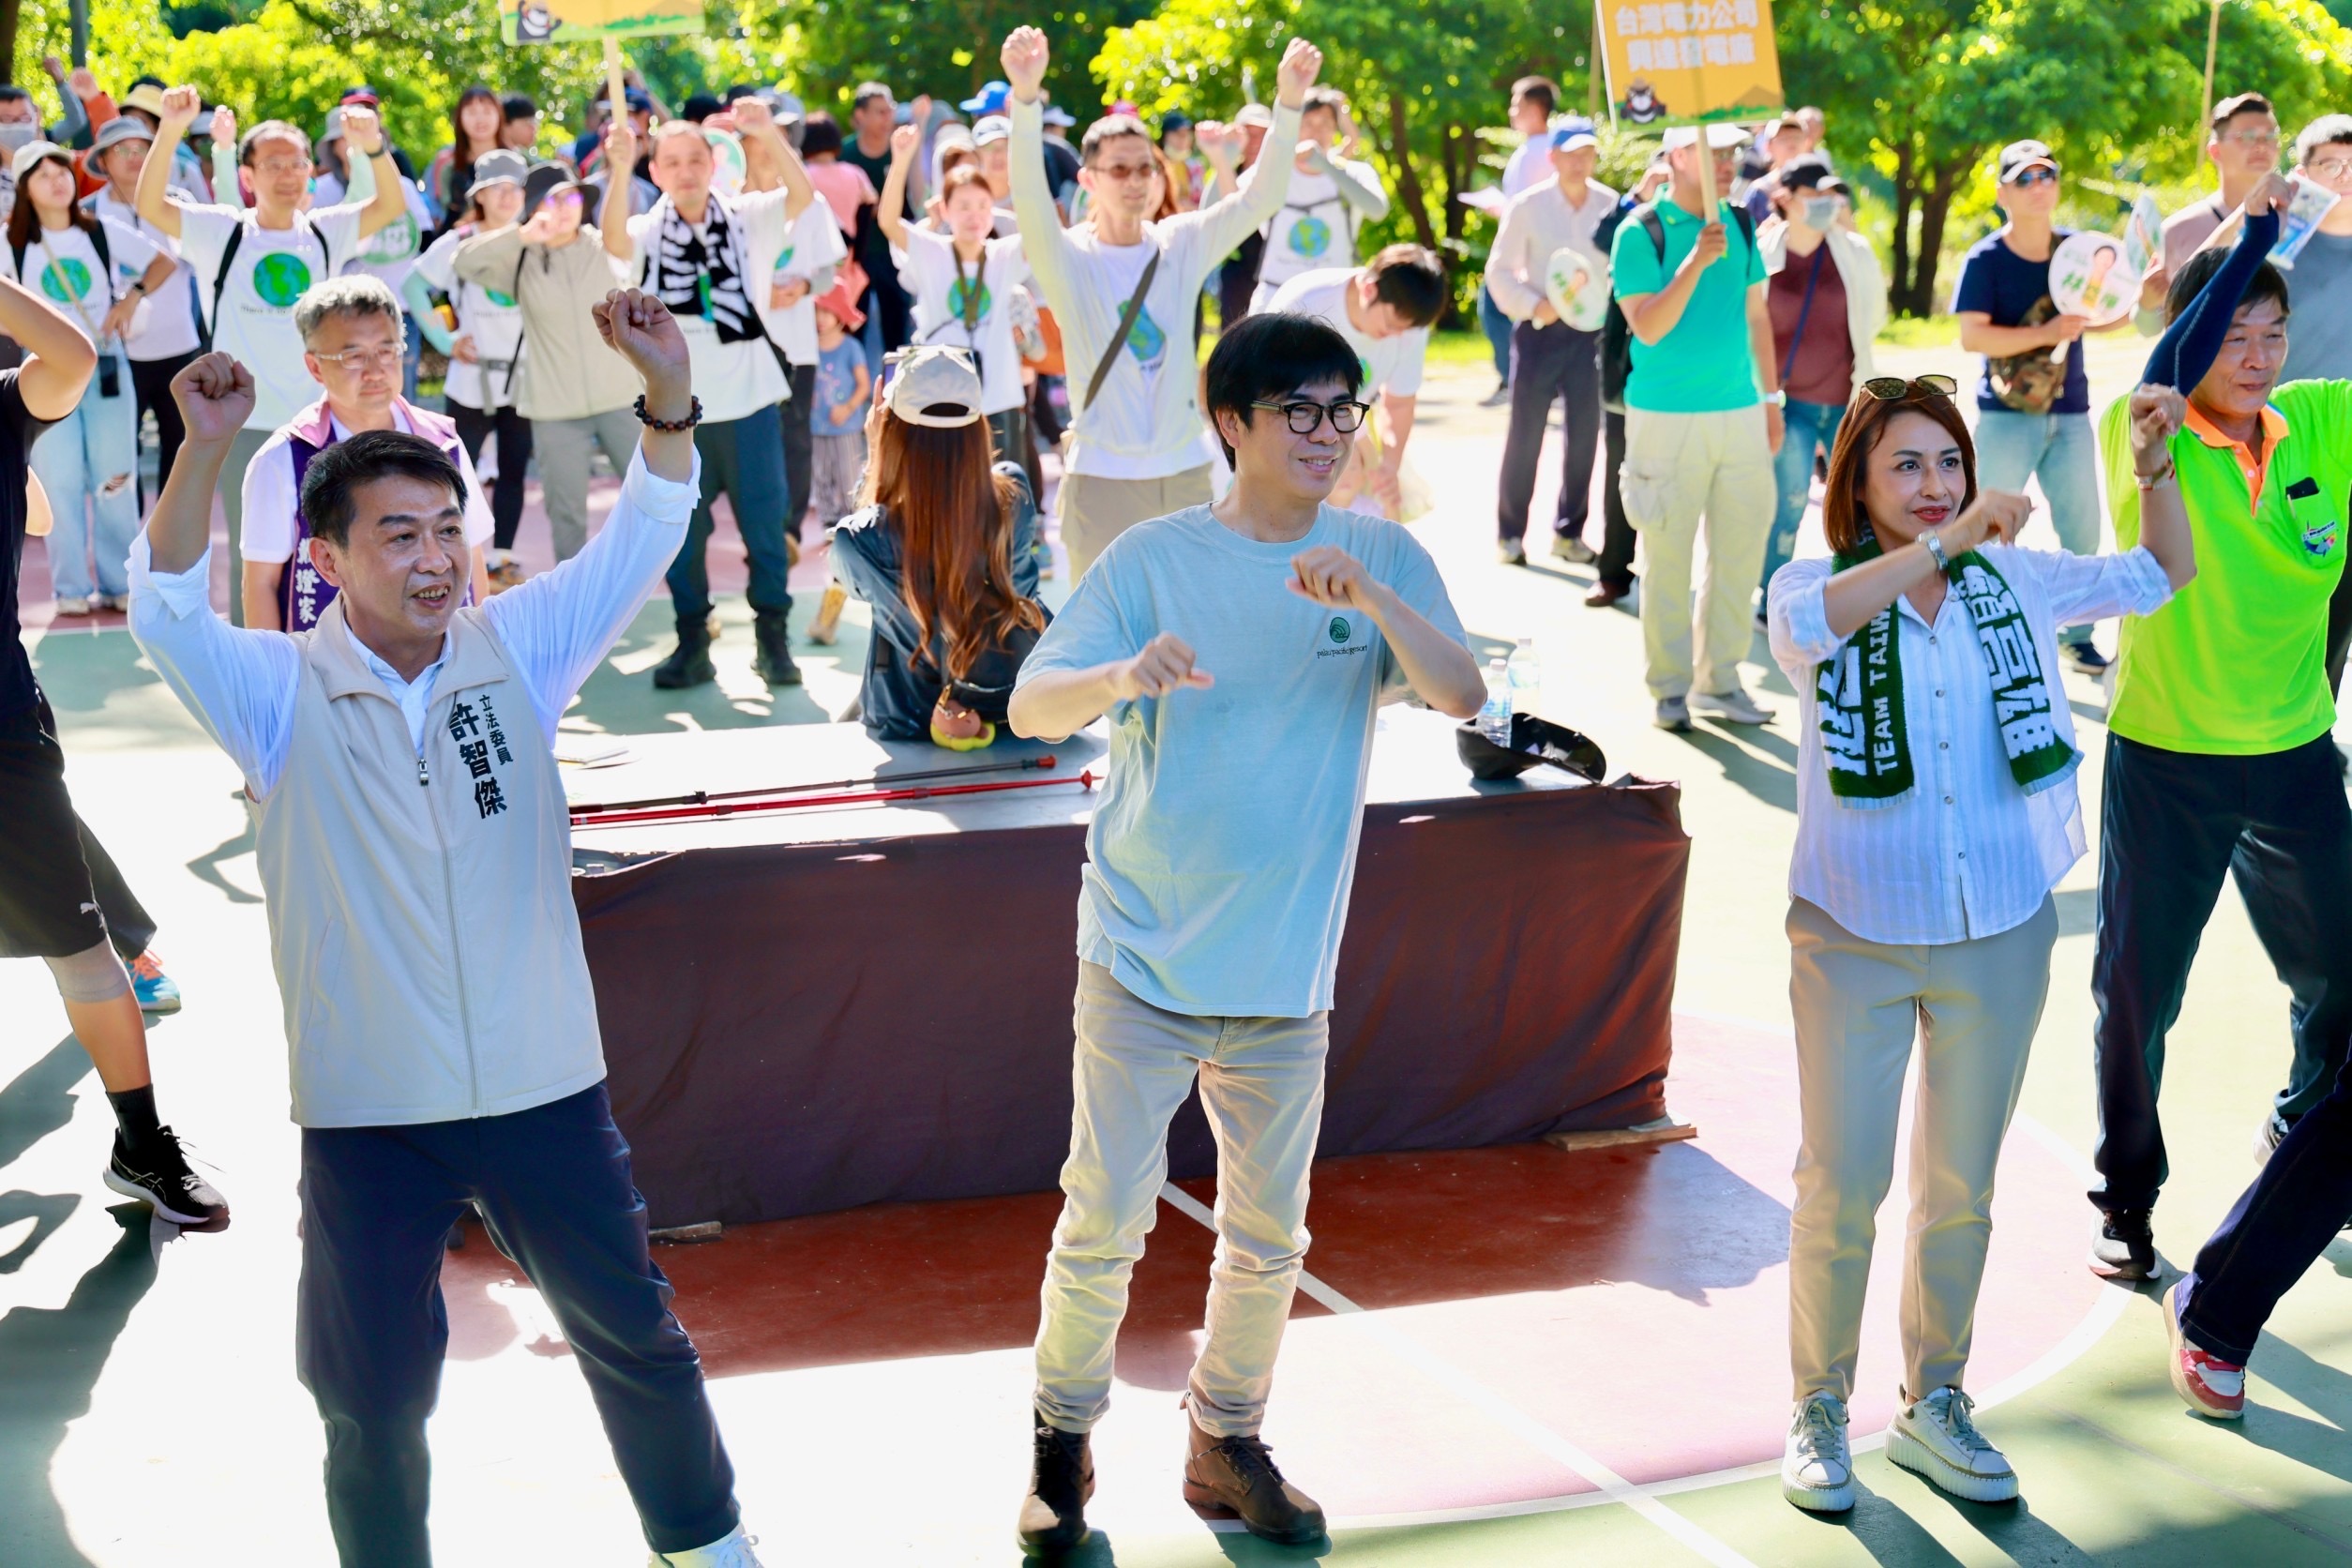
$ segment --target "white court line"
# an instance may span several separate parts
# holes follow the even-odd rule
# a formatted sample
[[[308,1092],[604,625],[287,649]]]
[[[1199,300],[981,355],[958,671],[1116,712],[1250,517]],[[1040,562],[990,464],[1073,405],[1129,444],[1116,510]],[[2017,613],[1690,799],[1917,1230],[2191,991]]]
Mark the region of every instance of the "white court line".
[[[1608,1501],[1623,1504],[1719,1568],[1756,1568],[1748,1560],[1691,1521],[1658,1501],[1648,1490],[1634,1485],[1590,1454],[1397,1329],[1364,1308],[1303,1269],[1297,1288],[1355,1328],[1380,1341],[1386,1349],[1476,1408],[1526,1442],[1592,1484]],[[1161,1188],[1161,1200],[1214,1231],[1214,1219],[1211,1210],[1170,1183]]]
[[[1350,1516],[1344,1527],[1372,1529],[1471,1522],[1623,1503],[1715,1561],[1735,1564],[1745,1560],[1686,1519],[1652,1500],[1658,1498],[1775,1476],[1779,1462],[1769,1460],[1638,1485],[1628,1483],[1605,1465],[1304,1270],[1299,1289],[1498,1420],[1525,1440],[1592,1483],[1600,1490],[1554,1498],[1406,1514]],[[2135,1298],[2130,1290],[2109,1288],[2066,1336],[2028,1365],[1994,1385],[1976,1401],[1976,1409],[1986,1410],[2019,1396],[2073,1364],[2119,1320]],[[2087,1182],[2096,1177],[2088,1159],[2039,1120],[2022,1111],[2013,1117],[2013,1129],[2032,1138]],[[1793,1038],[1788,1027],[1711,1010],[1677,1007],[1675,1013]],[[1214,1230],[1214,1214],[1191,1196],[1168,1183],[1161,1197],[1179,1212]],[[1883,1431],[1853,1439],[1850,1451],[1858,1455],[1883,1448]]]

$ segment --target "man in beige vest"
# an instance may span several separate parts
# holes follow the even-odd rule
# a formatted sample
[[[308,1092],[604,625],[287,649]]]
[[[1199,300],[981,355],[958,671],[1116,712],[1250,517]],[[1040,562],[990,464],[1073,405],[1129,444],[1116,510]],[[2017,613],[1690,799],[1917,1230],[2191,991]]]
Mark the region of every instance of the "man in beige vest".
[[[567,810],[551,747],[559,715],[638,611],[679,547],[698,492],[688,354],[682,332],[660,302],[628,291],[595,307],[598,333],[643,377],[641,444],[606,527],[577,557],[487,603],[462,609],[464,479],[431,442],[400,430],[363,431],[325,448],[308,465],[301,496],[309,562],[339,592],[310,631],[233,631],[209,607],[209,497],[255,393],[249,370],[224,354],[203,356],[173,383],[189,438],[131,559],[133,635],[165,680],[238,764],[258,811],[258,852],[285,1016],[294,1119],[302,1127],[303,1269],[298,1301],[297,1365],[326,1424],[328,1514],[344,1568],[426,1568],[430,1462],[425,1438],[448,1331],[437,1280],[445,1233],[470,1206],[548,1298],[591,1386],[656,1564],[755,1568],[694,1347],[669,1309],[670,1285],[649,1258],[644,1210],[611,1113],[595,1008],[571,894]]]

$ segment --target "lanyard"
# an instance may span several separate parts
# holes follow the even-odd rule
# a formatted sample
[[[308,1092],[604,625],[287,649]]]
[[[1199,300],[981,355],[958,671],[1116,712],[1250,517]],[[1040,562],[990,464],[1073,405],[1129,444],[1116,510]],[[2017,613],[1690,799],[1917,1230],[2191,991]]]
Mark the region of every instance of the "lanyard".
[[[60,290],[68,295],[90,337],[94,347],[102,347],[107,337],[101,330],[103,319],[96,324],[90,321],[82,296],[74,294],[69,280],[49,247],[45,231],[36,227],[36,238],[45,261],[45,270],[55,276]],[[113,298],[113,279],[109,276],[103,278],[111,306]],[[107,269],[101,264],[99,270],[103,274]]]

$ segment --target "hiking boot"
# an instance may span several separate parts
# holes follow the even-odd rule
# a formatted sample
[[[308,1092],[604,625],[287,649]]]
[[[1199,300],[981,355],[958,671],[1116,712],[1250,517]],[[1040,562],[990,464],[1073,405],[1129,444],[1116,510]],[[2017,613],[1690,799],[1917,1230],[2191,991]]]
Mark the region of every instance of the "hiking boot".
[[[1084,1544],[1090,1533],[1082,1513],[1095,1487],[1089,1435],[1064,1431],[1050,1425],[1041,1412],[1034,1415],[1033,1474],[1031,1487],[1022,1504],[1018,1528],[1019,1544],[1027,1551],[1040,1555],[1068,1552]]]
[[[1323,1539],[1326,1520],[1320,1507],[1283,1478],[1267,1446],[1254,1434],[1215,1439],[1189,1420],[1189,1453],[1183,1488],[1184,1500],[1205,1517],[1239,1518],[1252,1534],[1283,1545],[1308,1545]]]
[[[791,655],[788,619],[785,612],[762,611],[757,613],[754,631],[755,641],[754,670],[771,687],[798,686],[802,684],[802,675]]]
[[[678,645],[671,655],[653,671],[653,684],[661,689],[681,689],[713,682],[716,672],[709,656],[711,634],[706,623],[700,621],[690,622],[681,621],[678,626]]]
[[[2158,1268],[2152,1238],[2152,1211],[2147,1208],[2118,1210],[2105,1215],[2088,1264],[2093,1273],[2118,1284],[2134,1284],[2157,1277]]]
[[[816,613],[807,629],[807,639],[814,645],[830,646],[837,641],[837,629],[847,600],[847,591],[836,582],[826,586]]]

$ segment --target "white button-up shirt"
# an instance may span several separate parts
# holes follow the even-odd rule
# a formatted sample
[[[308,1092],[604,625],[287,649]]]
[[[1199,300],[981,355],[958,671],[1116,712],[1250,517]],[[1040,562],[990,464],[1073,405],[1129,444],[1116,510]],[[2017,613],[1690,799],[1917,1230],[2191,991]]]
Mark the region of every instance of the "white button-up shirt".
[[[529,690],[546,744],[552,746],[560,715],[646,600],[680,547],[699,492],[700,454],[694,478],[679,484],[653,475],[635,455],[608,522],[578,556],[488,601],[482,610]],[[302,661],[298,635],[233,627],[212,610],[209,597],[209,550],[185,573],[154,572],[143,528],[129,554],[130,631],[165,682],[242,771],[253,798],[267,796],[282,773],[289,751]],[[362,656],[400,708],[419,754],[440,659],[409,682],[361,644]]]
[[[1818,558],[1794,562],[1773,576],[1768,597],[1772,656],[1800,695],[1798,830],[1788,888],[1865,940],[1891,944],[1944,944],[1998,934],[2029,919],[2087,847],[2074,776],[2029,795],[2013,778],[1996,718],[1991,676],[1969,611],[1949,591],[1932,625],[1905,597],[1894,606],[1905,716],[1915,785],[1905,795],[1869,809],[1847,806],[1831,791],[1819,726],[1816,669],[1847,641],[1829,629],[1823,601],[1832,564]],[[2149,614],[2172,596],[2165,571],[2144,547],[2115,555],[2084,556],[1988,544],[1980,550],[2011,586],[2028,626],[2052,696],[2053,729],[2070,747],[2078,744],[2060,678],[2055,627],[2124,614]]]
[[[1500,309],[1515,321],[1529,320],[1545,298],[1545,273],[1550,258],[1558,249],[1574,245],[1606,262],[1593,239],[1598,227],[1617,208],[1618,193],[1596,182],[1588,182],[1581,205],[1572,204],[1554,176],[1513,197],[1504,208],[1485,272],[1485,284]]]

